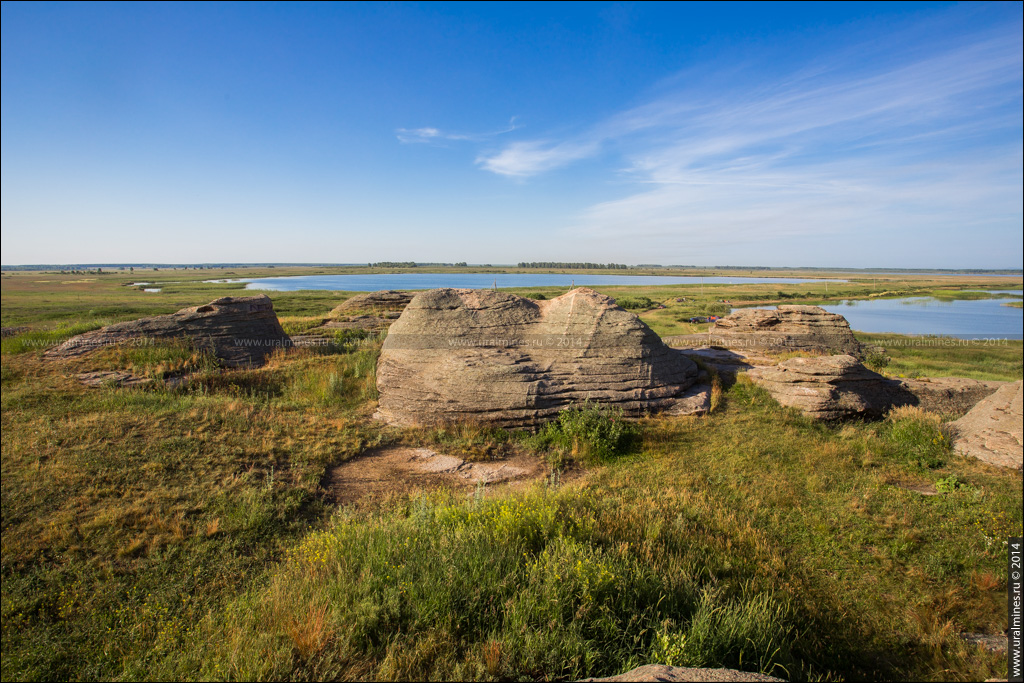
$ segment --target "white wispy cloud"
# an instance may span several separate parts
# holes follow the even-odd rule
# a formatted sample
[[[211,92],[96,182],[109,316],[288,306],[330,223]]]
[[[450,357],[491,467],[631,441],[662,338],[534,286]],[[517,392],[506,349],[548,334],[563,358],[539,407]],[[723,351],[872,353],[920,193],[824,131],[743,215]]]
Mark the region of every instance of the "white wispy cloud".
[[[519,142],[511,143],[498,153],[490,155],[480,155],[476,162],[485,169],[498,174],[513,177],[525,177],[537,174],[593,155],[600,148],[600,140],[583,140],[560,143],[550,143],[541,141]]]
[[[802,72],[756,82],[730,73],[737,85],[708,87],[715,75],[701,79],[701,85],[681,85],[642,105],[621,112],[568,139],[517,140],[476,160],[487,171],[521,180],[609,152],[619,153],[623,163],[610,179],[609,192],[619,195],[584,209],[564,237],[589,240],[593,245],[619,243],[627,233],[632,244],[645,244],[652,257],[667,250],[687,251],[726,240],[752,244],[815,236],[841,235],[851,240],[872,233],[892,244],[902,234],[932,234],[944,240],[971,226],[1011,225],[1020,218],[1021,166],[1020,132],[1022,63],[1019,28],[1007,27],[954,44],[939,46],[886,63],[854,49],[842,58],[823,59]]]
[[[434,127],[409,128],[401,128],[396,131],[396,136],[399,141],[406,144],[415,143],[441,143],[447,141],[457,141],[480,142],[516,130],[516,117],[512,116],[506,127],[498,130],[481,133],[466,133],[446,132]]]

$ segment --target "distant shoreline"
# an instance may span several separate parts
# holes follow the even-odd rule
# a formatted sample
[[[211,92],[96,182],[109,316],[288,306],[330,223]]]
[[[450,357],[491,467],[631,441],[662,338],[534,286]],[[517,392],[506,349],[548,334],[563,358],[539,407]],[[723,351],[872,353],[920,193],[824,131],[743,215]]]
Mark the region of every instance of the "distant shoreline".
[[[723,266],[637,265],[619,269],[556,267],[520,267],[514,264],[477,264],[457,265],[445,263],[418,263],[414,266],[372,266],[362,263],[282,263],[105,263],[0,265],[2,272],[74,271],[107,270],[114,272],[129,269],[152,270],[221,270],[231,268],[274,268],[304,268],[383,273],[430,272],[434,271],[472,273],[514,272],[599,273],[604,272],[669,275],[673,274],[756,273],[783,273],[788,272],[885,275],[970,275],[1023,276],[1024,269],[940,269],[918,268],[860,268],[804,266]]]

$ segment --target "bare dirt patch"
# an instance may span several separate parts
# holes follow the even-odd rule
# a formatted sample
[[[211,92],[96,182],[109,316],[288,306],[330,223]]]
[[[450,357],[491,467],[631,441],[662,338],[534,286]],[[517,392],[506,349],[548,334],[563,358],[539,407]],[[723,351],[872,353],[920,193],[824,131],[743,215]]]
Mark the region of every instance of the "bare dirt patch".
[[[535,456],[522,454],[491,461],[467,461],[454,456],[442,454],[425,447],[392,446],[373,450],[327,470],[322,481],[322,486],[330,500],[338,504],[351,503],[366,498],[377,499],[418,490],[443,488],[471,490],[479,485],[491,486],[500,484],[516,487],[548,476],[549,469],[542,459]]]

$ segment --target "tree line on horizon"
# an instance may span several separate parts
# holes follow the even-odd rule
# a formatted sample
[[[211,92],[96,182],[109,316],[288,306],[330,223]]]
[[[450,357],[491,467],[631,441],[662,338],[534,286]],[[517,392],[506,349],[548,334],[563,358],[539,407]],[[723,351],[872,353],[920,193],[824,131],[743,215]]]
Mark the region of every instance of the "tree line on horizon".
[[[573,269],[624,270],[630,267],[623,264],[610,263],[606,264],[585,262],[581,263],[563,262],[519,262],[516,267],[523,268],[558,268]]]

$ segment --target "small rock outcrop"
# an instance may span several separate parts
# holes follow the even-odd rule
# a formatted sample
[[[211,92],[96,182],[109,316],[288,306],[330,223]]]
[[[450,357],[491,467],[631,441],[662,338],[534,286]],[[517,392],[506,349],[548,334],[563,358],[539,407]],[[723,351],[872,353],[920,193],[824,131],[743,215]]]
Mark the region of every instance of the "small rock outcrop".
[[[705,333],[676,337],[677,343],[692,346],[718,346],[726,348],[747,349],[752,352],[763,351],[809,351],[848,354],[858,354],[861,348],[853,334],[846,319],[841,315],[830,313],[817,306],[795,305],[779,305],[776,310],[740,309],[719,320]]]
[[[857,416],[868,417],[880,417],[893,407],[901,405],[916,405],[917,398],[900,384],[866,368],[854,357],[847,355],[835,355],[788,359],[774,367],[756,368],[746,373],[755,383],[767,389],[780,404],[798,409],[813,418],[834,421]]]
[[[917,406],[925,410],[941,414],[962,414],[1005,383],[987,382],[963,378],[905,379],[890,379],[866,368],[854,357],[847,355],[832,355],[788,359],[772,367],[755,367],[747,373],[754,382],[768,390],[780,404],[797,408],[809,416],[825,420],[839,420],[852,417],[880,418],[892,408],[905,405]]]
[[[172,314],[114,324],[73,337],[62,344],[45,352],[44,357],[51,359],[74,358],[104,347],[145,343],[145,340],[189,338],[201,348],[209,348],[225,366],[234,367],[260,365],[273,350],[290,344],[289,337],[283,330],[274,311],[272,302],[265,294],[249,297],[223,297],[205,305],[187,308]]]
[[[355,295],[333,309],[329,317],[338,317],[345,316],[360,312],[372,312],[376,313],[389,312],[401,312],[408,305],[416,293],[393,290],[383,290]]]
[[[654,664],[647,664],[615,676],[583,679],[584,682],[623,683],[659,682],[664,683],[691,682],[718,683],[745,682],[784,683],[782,679],[758,673],[726,669],[678,667]]]
[[[917,398],[917,406],[924,410],[946,416],[963,416],[984,398],[994,393],[1007,383],[999,381],[984,381],[967,378],[949,377],[936,378],[900,379],[891,381],[897,382]]]
[[[535,301],[495,290],[437,289],[419,293],[389,330],[378,362],[379,418],[394,424],[429,424],[441,421],[468,420],[508,427],[526,427],[542,424],[566,407],[589,400],[619,406],[629,415],[670,408],[696,382],[698,367],[680,353],[666,346],[659,337],[634,315],[616,306],[613,299],[582,287],[548,301]]]
[[[988,397],[983,399],[963,417],[952,423],[957,433],[953,446],[960,452],[994,465],[1020,470],[1024,459],[1024,438],[1022,428],[1022,380],[1006,384]]]
[[[95,371],[93,372],[81,373],[77,375],[78,380],[84,385],[91,388],[100,388],[109,386],[124,387],[136,387],[145,386],[153,383],[152,378],[137,376],[125,371]]]

